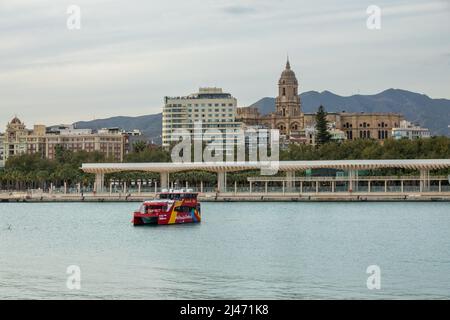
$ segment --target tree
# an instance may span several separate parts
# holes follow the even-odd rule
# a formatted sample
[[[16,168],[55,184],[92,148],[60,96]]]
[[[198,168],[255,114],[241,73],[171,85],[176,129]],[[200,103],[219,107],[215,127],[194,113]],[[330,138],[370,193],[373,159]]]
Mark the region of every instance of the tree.
[[[154,148],[147,148],[139,153],[135,152],[125,155],[124,160],[124,162],[140,162],[138,163],[147,162],[171,162],[171,158],[170,153],[161,147],[158,147]]]
[[[328,120],[326,119],[327,115],[325,111],[323,106],[321,105],[318,110],[317,114],[316,115],[316,127],[315,125],[316,133],[316,144],[318,145],[322,145],[329,142],[331,139],[331,135],[328,130]]]
[[[133,143],[133,152],[136,153],[140,153],[146,150],[147,148],[148,147],[146,142],[141,140],[140,140]]]

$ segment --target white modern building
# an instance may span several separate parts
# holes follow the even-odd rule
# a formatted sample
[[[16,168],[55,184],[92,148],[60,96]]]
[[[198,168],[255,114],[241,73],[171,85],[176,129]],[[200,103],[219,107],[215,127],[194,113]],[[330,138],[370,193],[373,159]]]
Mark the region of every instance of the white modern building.
[[[306,126],[302,131],[301,129],[299,137],[292,137],[290,141],[303,144],[316,145],[316,138],[317,132],[315,127],[315,123],[311,125]],[[347,139],[346,133],[342,130],[338,129],[335,122],[330,122],[328,125],[328,131],[330,134],[332,141],[341,142]]]
[[[395,128],[392,129],[392,137],[395,139],[407,139],[411,140],[425,138],[430,138],[431,134],[428,128],[424,128],[405,120],[402,120],[399,127]]]
[[[198,93],[182,97],[165,97],[165,105],[163,109],[162,128],[162,137],[163,147],[168,147],[177,139],[174,135],[177,129],[184,129],[189,131],[194,139],[198,139],[194,134],[194,130],[195,126],[200,126],[203,137],[203,141],[207,142],[212,137],[218,135],[223,137],[222,143],[225,143],[227,139],[234,139],[234,135],[231,137],[227,136],[227,132],[233,131],[242,127],[241,123],[236,121],[236,116],[237,100],[231,94],[223,92],[221,88],[200,88]]]

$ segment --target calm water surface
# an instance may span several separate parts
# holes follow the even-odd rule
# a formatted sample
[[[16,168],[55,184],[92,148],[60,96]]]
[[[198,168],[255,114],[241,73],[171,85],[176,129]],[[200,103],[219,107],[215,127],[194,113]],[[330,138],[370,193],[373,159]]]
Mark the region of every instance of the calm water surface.
[[[102,204],[6,204],[0,204],[0,298],[95,299],[318,299],[352,298],[376,299],[397,298],[450,298],[450,205],[446,203],[203,203],[203,224],[135,228],[130,224],[132,211],[137,207],[138,203]],[[72,264],[81,267],[81,290],[73,291],[66,289],[66,268]],[[378,265],[381,269],[381,290],[368,291],[366,270],[369,265]]]

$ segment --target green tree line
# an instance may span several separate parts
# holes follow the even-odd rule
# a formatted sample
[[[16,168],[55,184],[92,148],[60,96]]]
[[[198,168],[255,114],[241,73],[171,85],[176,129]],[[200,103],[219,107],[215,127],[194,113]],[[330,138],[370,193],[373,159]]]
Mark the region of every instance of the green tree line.
[[[450,159],[450,137],[434,137],[429,139],[409,140],[399,140],[389,139],[381,143],[374,140],[350,140],[342,142],[329,142],[316,146],[291,144],[287,149],[280,151],[280,161],[306,160],[385,159]],[[0,170],[0,189],[18,190],[35,189],[48,189],[51,184],[57,188],[67,185],[73,187],[79,184],[84,188],[94,184],[94,175],[85,173],[80,170],[82,163],[112,162],[100,153],[96,152],[89,153],[84,151],[76,153],[58,148],[54,160],[44,159],[37,155],[21,155],[8,158],[4,169]],[[124,157],[124,162],[171,162],[170,152],[160,147],[156,148],[143,147],[140,143],[132,152]],[[182,172],[171,175],[171,181],[178,181],[182,187],[186,181],[191,185],[198,185],[202,181],[207,185],[215,185],[217,177],[214,173],[196,171],[198,172]],[[130,182],[140,180],[159,180],[159,175],[154,173],[130,172],[107,174],[106,181]],[[229,184],[236,182],[243,185],[249,176],[258,176],[259,172],[252,172],[245,172],[229,173],[226,178]],[[443,170],[434,174],[449,174],[449,170]]]

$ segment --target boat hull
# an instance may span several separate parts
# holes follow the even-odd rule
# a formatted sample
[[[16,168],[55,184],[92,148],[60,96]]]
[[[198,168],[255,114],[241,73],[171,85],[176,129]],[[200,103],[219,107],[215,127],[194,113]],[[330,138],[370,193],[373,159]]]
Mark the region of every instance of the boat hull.
[[[176,212],[176,211],[157,214],[143,214],[138,212],[134,212],[133,223],[134,226],[155,225],[167,225],[176,224],[197,223],[201,223],[201,217],[194,208],[189,212]]]

